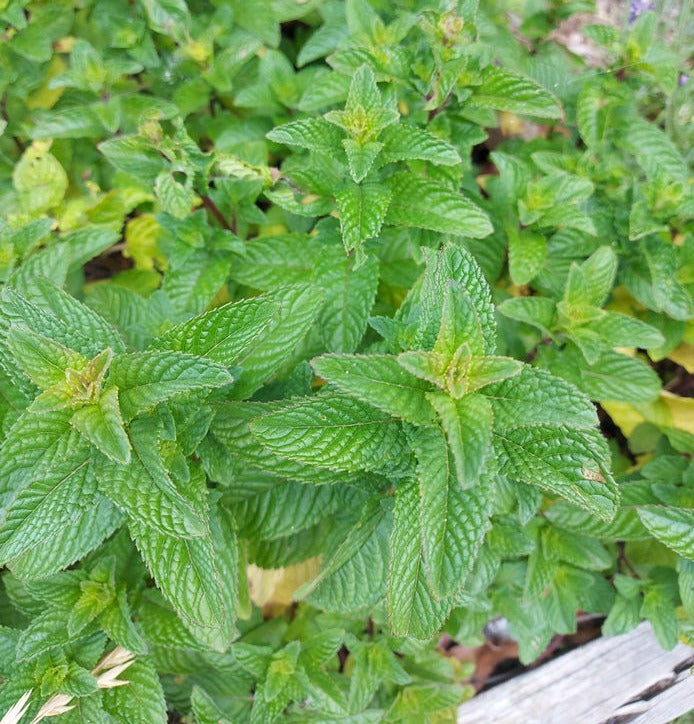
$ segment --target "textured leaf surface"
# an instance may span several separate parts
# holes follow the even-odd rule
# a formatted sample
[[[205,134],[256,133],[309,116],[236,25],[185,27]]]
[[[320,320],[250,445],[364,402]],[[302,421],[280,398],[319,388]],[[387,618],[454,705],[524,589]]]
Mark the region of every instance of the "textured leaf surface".
[[[237,522],[240,536],[253,540],[281,538],[308,528],[324,518],[334,515],[345,503],[344,491],[338,486],[315,486],[287,481],[231,507]]]
[[[441,165],[454,165],[461,162],[460,157],[454,146],[425,129],[406,123],[398,123],[390,126],[383,130],[378,139],[384,144],[379,161],[386,163],[410,159],[415,159],[427,161]]]
[[[609,521],[614,517],[619,499],[618,489],[609,469],[606,447],[598,433],[593,431],[539,425],[528,428],[518,428],[501,432],[495,431],[496,444],[500,455],[500,472],[510,477],[539,487],[562,497]]]
[[[303,119],[278,126],[267,134],[267,138],[277,143],[299,147],[328,154],[334,154],[340,147],[341,141],[344,137],[344,132],[332,124],[322,119]]]
[[[482,482],[468,490],[462,490],[457,481],[454,466],[441,431],[432,428],[418,430],[414,439],[414,446],[417,459],[417,474],[419,487],[421,535],[428,580],[434,595],[439,599],[454,594],[463,584],[466,574],[472,566],[489,524],[490,501],[491,491]]]
[[[496,331],[495,312],[491,297],[489,286],[479,266],[469,252],[461,246],[453,243],[446,243],[438,253],[430,252],[427,257],[427,268],[422,278],[421,299],[417,323],[418,329],[417,342],[425,348],[432,348],[439,333],[443,312],[445,289],[452,281],[472,305],[483,336],[484,354],[493,354],[496,349]]]
[[[129,682],[127,686],[121,686],[105,690],[103,696],[103,706],[117,721],[130,722],[134,724],[153,724],[166,721],[167,717],[166,705],[164,695],[158,675],[152,664],[144,660],[136,659],[118,678],[123,681]]]
[[[236,399],[244,399],[260,388],[292,354],[297,346],[304,338],[319,312],[323,296],[322,291],[316,287],[305,285],[292,285],[275,292],[271,300],[279,309],[278,321],[267,333],[256,337],[244,348],[243,352],[235,362],[242,367],[242,372],[232,391],[232,396]]]
[[[388,581],[387,606],[389,623],[394,636],[410,636],[417,639],[429,639],[440,628],[450,609],[451,603],[445,599],[436,602],[427,584],[419,521],[420,507],[418,484],[416,480],[401,482],[396,492],[393,529],[390,540],[390,567]]]
[[[4,513],[0,530],[0,560],[4,563],[28,550],[41,541],[51,536],[53,532],[70,525],[84,507],[92,502],[95,491],[94,483],[87,476],[87,467],[89,463],[89,446],[79,439],[77,432],[66,437],[66,456],[56,461],[51,467],[35,473],[30,482],[22,487]]]
[[[646,506],[638,509],[638,515],[645,526],[656,538],[683,557],[694,561],[694,509],[690,509],[661,506]]]
[[[386,590],[386,581],[388,573],[388,540],[389,522],[384,518],[374,532],[352,556],[349,560],[321,581],[316,588],[306,599],[309,604],[327,610],[347,614],[356,610],[364,610],[383,601]]]
[[[483,395],[490,399],[494,413],[495,430],[503,430],[535,424],[553,424],[577,427],[594,427],[597,423],[597,415],[591,401],[569,383],[542,370],[525,366],[519,374],[497,383],[486,386],[482,391]]]
[[[478,206],[461,194],[426,178],[406,173],[398,173],[388,178],[392,199],[386,218],[387,223],[397,226],[412,227],[476,238],[483,238],[490,234],[493,229],[488,217]]]
[[[49,474],[51,470],[73,456],[76,448],[78,462],[85,459],[84,446],[79,444],[79,436],[69,425],[70,412],[60,410],[36,414],[28,411],[23,414],[9,431],[0,448],[0,502],[3,507],[11,503],[15,493],[31,482]]]
[[[631,346],[645,348],[659,347],[665,342],[664,337],[660,331],[636,318],[621,313],[609,312],[603,317],[587,324],[588,328],[598,333],[610,347],[624,347]]]
[[[353,355],[331,356],[327,355],[314,359],[312,365],[317,374],[331,382],[342,392],[406,421],[421,425],[431,424],[433,420],[433,410],[425,394],[431,387],[427,382],[416,377],[408,372],[399,365],[395,357],[384,355]]]
[[[443,393],[433,392],[428,394],[428,398],[437,411],[455,462],[455,470],[458,483],[464,489],[469,488],[478,482],[490,449],[492,429],[492,409],[487,399],[475,393],[467,395],[461,399],[455,400]]]
[[[605,351],[594,364],[589,365],[576,348],[567,347],[559,351],[553,350],[539,357],[552,373],[570,381],[593,400],[612,400],[637,403],[650,401],[657,397],[661,388],[661,382],[656,372],[641,360],[617,352]]]
[[[210,534],[192,539],[175,538],[132,520],[130,524],[130,531],[143,558],[163,594],[171,603],[195,637],[215,649],[224,650],[230,642],[233,624],[226,606],[215,549]]]
[[[549,338],[556,322],[556,304],[553,299],[537,296],[531,297],[515,297],[506,300],[498,306],[498,310],[504,315],[513,319],[539,328]]]
[[[171,397],[197,389],[219,387],[231,382],[232,378],[223,366],[210,360],[179,352],[169,351],[160,352],[141,352],[124,355],[115,358],[110,368],[109,382],[118,387],[120,403],[123,415],[127,419]]]
[[[207,313],[172,328],[152,342],[152,347],[159,349],[167,349],[210,358],[228,367],[238,363],[248,349],[268,328],[277,312],[276,307],[266,298],[244,300],[219,307]]]
[[[53,340],[90,358],[102,351],[103,348],[99,342],[90,338],[88,331],[83,332],[81,328],[43,308],[38,307],[15,292],[6,291],[2,299],[2,311],[12,323],[23,325],[32,331]]]
[[[320,573],[313,579],[298,590],[296,596],[302,599],[320,587],[319,599],[329,595],[333,596],[348,580],[351,585],[349,592],[343,591],[346,599],[353,602],[370,594],[360,593],[358,589],[365,588],[370,591],[380,588],[380,582],[385,581],[385,576],[376,577],[385,571],[375,564],[373,572],[366,575],[374,585],[369,585],[365,580],[363,583],[353,576],[354,568],[367,552],[367,546],[371,546],[377,530],[384,520],[385,511],[377,499],[367,503],[359,519],[349,531],[348,535],[332,550],[330,555],[322,565]],[[343,576],[339,575],[342,568]]]
[[[50,532],[51,546],[46,546],[39,543],[7,563],[8,567],[20,578],[41,578],[49,576],[74,563],[100,544],[105,539],[112,534],[122,521],[122,516],[107,498],[103,497],[95,499],[89,508],[81,509],[68,526]]]
[[[85,405],[75,412],[69,423],[105,455],[115,461],[126,465],[130,460],[130,443],[124,428],[118,401],[118,389],[113,387],[104,391],[99,400],[92,404]]]
[[[79,370],[86,366],[87,360],[84,356],[48,338],[22,327],[15,326],[10,329],[7,339],[8,346],[16,360],[31,380],[40,388],[45,389],[65,379],[65,371],[69,368]]]
[[[482,83],[475,88],[471,100],[474,104],[495,109],[517,113],[529,114],[545,118],[561,118],[562,111],[555,96],[529,78],[512,73],[504,69],[489,65],[482,74]]]
[[[258,290],[272,290],[283,285],[304,283],[310,280],[322,249],[313,237],[299,233],[264,236],[250,240],[245,244],[243,256],[234,262],[231,269],[231,277],[238,282]],[[234,303],[233,306],[255,304],[266,302],[263,297]]]
[[[110,347],[116,352],[124,351],[125,347],[122,339],[116,330],[99,314],[66,292],[45,279],[36,279],[36,284],[41,296],[36,300],[46,305],[50,312],[58,318],[68,322],[92,339],[97,341],[102,348]]]
[[[116,505],[125,512],[131,521],[136,521],[143,526],[150,526],[163,535],[178,536],[203,536],[207,530],[207,521],[193,501],[185,498],[177,489],[166,471],[157,451],[158,439],[150,434],[140,436],[134,428],[133,433],[133,454],[128,466],[113,462],[104,457],[99,463],[100,483],[103,490]]]
[[[374,183],[366,183],[360,184],[352,183],[345,186],[336,196],[337,207],[340,215],[340,224],[344,245],[347,251],[359,249],[363,242],[378,235],[386,215],[391,197],[391,192],[387,187]]]
[[[354,262],[340,247],[338,255],[321,250],[316,261],[316,278],[324,290],[324,305],[316,321],[316,326],[328,352],[353,352],[361,341],[367,326],[369,315],[372,309],[379,281],[379,263],[375,257],[369,257],[360,265],[355,268]]]
[[[252,423],[251,429],[261,443],[271,451],[293,460],[338,470],[371,470],[380,469],[404,455],[405,441],[398,423],[392,420],[389,416],[353,399],[335,396],[324,396],[313,399],[309,399],[274,413],[260,417]]]
[[[232,402],[218,407],[216,416],[210,428],[214,436],[230,453],[229,465],[234,467],[229,472],[233,477],[239,473],[237,466],[255,471],[250,476],[257,476],[259,471],[265,471],[271,475],[274,483],[285,478],[322,485],[328,483],[350,483],[354,477],[346,472],[329,471],[325,469],[320,469],[273,454],[257,440],[250,428],[251,421],[271,411],[284,409],[281,405],[268,406],[261,403],[246,403]]]

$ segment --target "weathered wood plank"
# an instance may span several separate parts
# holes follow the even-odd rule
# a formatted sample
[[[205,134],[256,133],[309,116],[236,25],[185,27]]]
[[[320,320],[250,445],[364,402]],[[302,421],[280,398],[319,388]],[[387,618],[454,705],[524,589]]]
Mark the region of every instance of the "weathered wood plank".
[[[660,724],[671,721],[675,718],[689,712],[694,709],[694,678],[688,668],[684,671],[680,672],[672,683],[654,697],[646,700],[642,699],[619,708],[616,713],[617,717],[629,715],[630,724]]]
[[[474,698],[460,707],[457,724],[477,724],[481,722],[537,724],[599,724],[622,714],[634,716],[643,724],[661,724],[694,708],[694,678],[687,669],[678,674],[683,664],[694,656],[694,649],[681,644],[669,652],[662,650],[648,623],[644,622],[629,634],[619,637],[603,637],[564,655],[530,672],[521,675]],[[666,689],[647,701],[637,701],[642,693],[663,680],[676,682],[671,691]]]

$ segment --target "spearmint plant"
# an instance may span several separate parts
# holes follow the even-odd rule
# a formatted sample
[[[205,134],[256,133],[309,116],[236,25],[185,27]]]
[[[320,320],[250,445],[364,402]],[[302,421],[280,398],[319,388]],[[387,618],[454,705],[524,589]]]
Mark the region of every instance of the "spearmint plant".
[[[541,2],[526,12],[511,2],[224,0],[89,0],[80,3],[0,0],[0,593],[0,712],[13,721],[165,722],[170,714],[198,723],[239,721],[453,721],[473,670],[436,647],[442,633],[467,646],[482,644],[486,622],[503,616],[526,664],[541,656],[554,636],[576,632],[578,611],[603,617],[603,634],[620,635],[647,618],[665,649],[694,638],[694,435],[691,396],[694,255],[688,126],[692,106],[677,32],[648,10],[619,27],[588,23],[581,30],[593,53],[590,66],[550,31],[592,2]]]

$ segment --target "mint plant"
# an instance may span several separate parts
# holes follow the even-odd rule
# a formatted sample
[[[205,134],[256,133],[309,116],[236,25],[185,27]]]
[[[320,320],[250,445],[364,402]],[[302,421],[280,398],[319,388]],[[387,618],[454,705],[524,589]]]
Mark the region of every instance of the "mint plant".
[[[0,2],[0,444],[0,713],[15,721],[165,722],[170,715],[190,721],[453,721],[474,669],[437,647],[442,634],[469,647],[481,644],[488,621],[503,616],[526,664],[541,657],[554,637],[576,632],[578,611],[601,617],[603,634],[619,635],[647,618],[664,648],[694,638],[694,569],[691,392],[694,296],[687,118],[691,108],[680,37],[651,11],[624,25],[583,24],[593,66],[566,48],[552,27],[593,4],[548,0],[525,13],[509,2],[258,1],[106,0],[56,4]]]

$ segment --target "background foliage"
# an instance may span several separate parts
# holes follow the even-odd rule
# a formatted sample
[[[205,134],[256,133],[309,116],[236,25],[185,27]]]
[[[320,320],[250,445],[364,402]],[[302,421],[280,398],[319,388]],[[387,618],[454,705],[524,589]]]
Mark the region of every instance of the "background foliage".
[[[604,23],[589,0],[519,2],[334,0],[89,0],[52,2],[0,0],[0,440],[0,713],[20,700],[27,720],[61,714],[60,721],[165,722],[168,708],[197,721],[446,721],[469,690],[461,683],[471,672],[435,649],[441,631],[469,646],[482,642],[486,621],[503,616],[527,664],[542,654],[554,635],[575,632],[577,611],[604,616],[603,633],[622,634],[646,617],[665,648],[694,638],[694,435],[692,405],[694,254],[690,161],[692,97],[680,48],[687,12],[634,13],[619,26]],[[569,42],[574,22],[582,26],[581,49]]]

